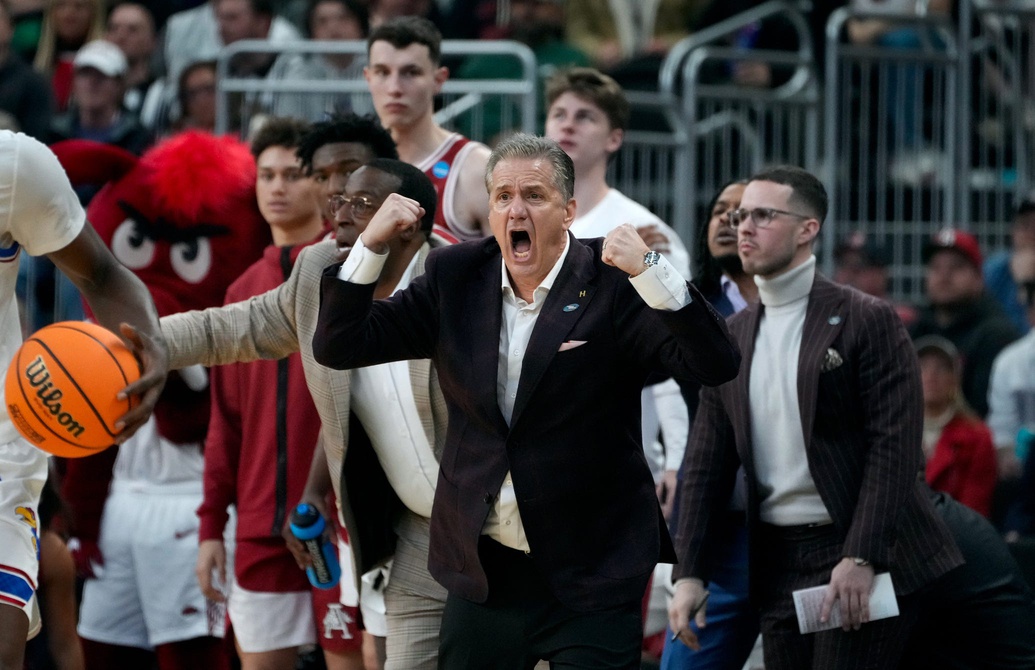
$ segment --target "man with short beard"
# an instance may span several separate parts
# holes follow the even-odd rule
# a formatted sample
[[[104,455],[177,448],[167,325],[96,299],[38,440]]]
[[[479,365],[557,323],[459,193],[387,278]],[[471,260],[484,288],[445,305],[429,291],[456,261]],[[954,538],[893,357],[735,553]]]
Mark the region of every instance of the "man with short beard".
[[[988,388],[993,362],[999,352],[1018,337],[1018,332],[994,299],[986,293],[982,272],[982,257],[977,240],[972,234],[949,228],[936,233],[924,246],[925,277],[924,284],[928,305],[921,310],[918,320],[910,332],[914,339],[927,335],[942,335],[957,347],[963,360],[961,385],[966,402],[983,418],[988,414]]]

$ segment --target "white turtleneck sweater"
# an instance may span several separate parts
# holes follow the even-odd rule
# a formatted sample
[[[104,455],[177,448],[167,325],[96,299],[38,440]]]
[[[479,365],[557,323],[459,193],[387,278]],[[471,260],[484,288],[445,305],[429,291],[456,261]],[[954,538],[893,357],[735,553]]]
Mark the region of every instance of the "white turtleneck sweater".
[[[830,522],[831,518],[817,490],[808,467],[797,390],[798,364],[808,298],[815,276],[816,259],[813,255],[804,263],[772,279],[755,278],[764,308],[756,338],[750,373],[749,395],[753,456],[761,499],[760,517],[763,522],[783,526]]]

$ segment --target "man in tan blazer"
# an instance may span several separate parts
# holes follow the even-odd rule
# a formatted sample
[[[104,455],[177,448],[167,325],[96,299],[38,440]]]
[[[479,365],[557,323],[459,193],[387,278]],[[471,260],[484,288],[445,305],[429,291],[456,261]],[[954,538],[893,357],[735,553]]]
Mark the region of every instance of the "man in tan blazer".
[[[440,608],[444,606],[445,592],[427,573],[428,519],[400,506],[370,444],[378,445],[378,435],[368,440],[349,431],[361,425],[354,417],[355,399],[351,392],[358,371],[335,371],[316,363],[311,349],[319,310],[321,272],[344,255],[343,246],[355,238],[393,191],[418,201],[428,214],[412,238],[396,248],[379,281],[378,288],[390,294],[405,271],[414,277],[423,274],[425,261],[435,242],[429,241],[436,196],[430,181],[418,169],[395,160],[377,158],[351,175],[344,195],[335,196],[336,239],[325,240],[302,250],[287,281],[276,289],[243,302],[163,318],[162,331],[170,342],[171,368],[280,358],[300,351],[306,380],[322,421],[324,452],[338,502],[340,519],[348,531],[357,576],[389,559],[395,549],[393,526],[399,534],[399,549],[406,548],[406,556],[396,555],[392,586]],[[408,363],[414,409],[425,437],[437,458],[445,435],[446,410],[435,372],[428,359]],[[434,629],[434,638],[429,644],[432,656],[437,650],[437,624],[419,620],[413,626]],[[396,409],[400,416],[406,411],[406,397],[400,394]],[[389,602],[389,637],[393,635],[393,610]],[[424,667],[407,660],[398,667]],[[397,631],[399,640],[407,640],[407,631]],[[367,186],[358,191],[354,186],[364,179]],[[390,405],[392,401],[380,398],[380,406]]]
[[[761,299],[730,319],[729,327],[743,354],[738,378],[719,387],[704,389],[685,459],[686,472],[677,541],[676,592],[669,613],[672,630],[690,647],[697,642],[687,620],[703,606],[712,559],[715,518],[725,511],[741,463],[746,474],[750,596],[759,608],[767,669],[896,667],[918,613],[922,589],[963,561],[958,549],[933,508],[921,474],[922,401],[917,360],[906,330],[889,304],[827,280],[816,272],[812,246],[827,210],[826,190],[814,176],[796,167],[778,167],[752,177],[729,221],[738,232],[738,251],[745,271],[756,276]],[[806,636],[799,633],[791,591],[828,584],[822,615],[839,608],[843,627]],[[899,601],[900,616],[870,622],[868,601],[875,572],[889,572]],[[698,613],[698,625],[705,624],[705,613]]]

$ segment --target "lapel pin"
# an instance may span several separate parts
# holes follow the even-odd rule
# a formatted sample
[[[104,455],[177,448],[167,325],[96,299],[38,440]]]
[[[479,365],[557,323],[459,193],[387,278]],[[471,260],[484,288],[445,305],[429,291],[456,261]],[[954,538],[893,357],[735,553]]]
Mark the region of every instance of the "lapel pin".
[[[580,305],[577,303],[573,303],[567,305],[563,307],[563,311],[566,312],[572,312],[578,309]]]
[[[586,293],[586,291],[585,290],[581,290],[579,294],[579,297],[585,297]]]
[[[829,317],[828,322],[831,325],[837,325],[842,322],[842,318],[836,315],[834,316]]]

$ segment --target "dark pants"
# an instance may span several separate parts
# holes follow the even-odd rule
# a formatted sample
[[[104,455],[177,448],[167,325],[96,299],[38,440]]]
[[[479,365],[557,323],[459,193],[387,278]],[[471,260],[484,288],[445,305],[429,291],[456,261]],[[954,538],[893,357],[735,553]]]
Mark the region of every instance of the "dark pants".
[[[580,612],[565,606],[554,597],[546,581],[528,555],[505,547],[484,536],[479,544],[479,555],[488,578],[489,596],[485,603],[473,603],[450,593],[443,616],[440,639],[439,668],[445,670],[529,670],[540,660],[547,660],[554,669],[580,668],[630,670],[639,668],[642,639],[641,602],[635,601],[611,609],[589,612]]]
[[[966,562],[934,582],[925,600],[923,613],[914,631],[901,667],[905,670],[922,667],[956,670],[979,668],[990,670],[1035,668],[1035,606],[1032,595],[1008,549],[993,526],[979,514],[941,493],[932,493],[935,508],[950,530]]]
[[[761,627],[766,670],[802,670],[861,669],[884,670],[897,667],[920,610],[916,596],[898,596],[899,616],[863,624],[859,630],[846,632],[839,628],[806,635],[799,632],[792,596],[793,591],[829,583],[832,569],[842,558],[843,540],[832,526],[783,528],[765,525],[762,534],[760,551],[765,567],[760,573]]]

